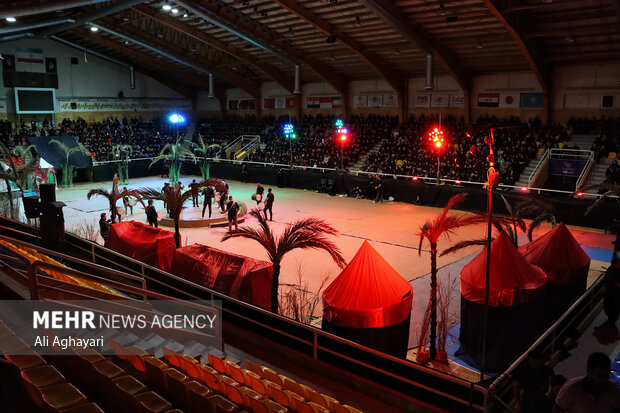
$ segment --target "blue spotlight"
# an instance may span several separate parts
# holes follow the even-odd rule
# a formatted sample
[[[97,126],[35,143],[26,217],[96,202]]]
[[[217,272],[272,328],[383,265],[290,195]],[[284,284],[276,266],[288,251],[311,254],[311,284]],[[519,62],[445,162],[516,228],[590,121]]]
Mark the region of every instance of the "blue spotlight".
[[[178,124],[185,123],[186,120],[184,116],[180,114],[175,113],[169,116],[169,121],[174,124]]]

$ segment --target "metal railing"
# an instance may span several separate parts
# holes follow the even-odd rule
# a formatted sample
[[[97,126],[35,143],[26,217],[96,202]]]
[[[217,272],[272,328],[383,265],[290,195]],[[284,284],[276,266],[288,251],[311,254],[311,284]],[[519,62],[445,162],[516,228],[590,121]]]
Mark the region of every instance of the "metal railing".
[[[583,185],[584,185],[589,175],[592,168],[595,163],[594,158],[594,153],[591,151],[587,151],[590,153],[588,158],[587,159],[587,163],[577,180],[575,188],[576,193]]]
[[[242,140],[241,143],[242,145],[240,149],[234,153],[234,159],[237,160],[241,157],[245,155],[248,151],[252,150],[256,145],[260,145],[260,135],[241,135]]]
[[[528,187],[530,186],[532,182],[536,177],[539,173],[544,165],[546,160],[548,160],[550,156],[550,151],[551,150],[547,149],[542,156],[539,161],[535,168],[532,172],[528,178]]]

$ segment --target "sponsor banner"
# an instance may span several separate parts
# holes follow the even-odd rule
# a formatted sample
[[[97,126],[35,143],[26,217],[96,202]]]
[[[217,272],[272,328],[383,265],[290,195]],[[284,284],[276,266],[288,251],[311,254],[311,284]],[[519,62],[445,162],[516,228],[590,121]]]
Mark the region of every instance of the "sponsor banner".
[[[450,102],[449,106],[451,107],[455,107],[460,108],[464,107],[464,95],[460,94],[450,94]]]
[[[383,107],[386,108],[396,108],[398,105],[398,101],[397,94],[395,93],[392,93],[388,94],[384,94],[383,97]]]
[[[478,96],[478,107],[498,107],[499,105],[499,93],[479,93]]]
[[[585,167],[587,162],[586,160],[580,160],[550,159],[549,168],[549,174],[558,176],[579,177],[581,173]]]
[[[278,97],[276,98],[275,99],[275,109],[285,109],[286,105],[286,99],[283,97]]]
[[[16,53],[17,71],[33,72],[46,73],[46,67],[43,52],[43,50],[38,48],[32,48],[18,47]]]
[[[59,112],[117,112],[126,111],[159,111],[175,109],[176,110],[191,110],[191,101],[182,99],[143,99],[121,98],[64,98],[57,98],[57,107]]]
[[[342,101],[342,97],[340,96],[338,96],[333,98],[333,108],[341,108],[343,105]]]
[[[369,94],[368,97],[368,107],[373,108],[379,108],[383,107],[383,95],[379,94]]]
[[[320,104],[321,102],[319,97],[307,97],[307,108],[320,108]]]
[[[518,93],[502,93],[500,94],[499,103],[499,107],[504,108],[518,108],[520,104],[520,94]]]
[[[353,96],[353,106],[356,108],[363,108],[368,107],[368,96],[364,95],[357,95]]]
[[[414,107],[422,107],[426,108],[430,107],[431,95],[429,94],[416,94],[415,96],[414,103]]]
[[[449,103],[449,94],[435,94],[435,93],[431,95],[431,107],[437,108],[438,107],[448,107]]]
[[[543,108],[543,93],[521,93],[520,98],[520,108]]]
[[[46,300],[20,300],[0,301],[0,318],[6,328],[22,341],[22,345],[3,348],[4,354],[13,356],[30,355],[34,352],[40,355],[72,355],[91,348],[104,356],[111,356],[130,353],[120,342],[122,337],[129,336],[135,337],[136,345],[152,355],[163,350],[159,345],[154,347],[146,342],[155,334],[161,337],[163,342],[177,342],[181,347],[190,346],[198,342],[205,346],[218,348],[221,344],[221,302],[201,301],[180,301],[158,300],[156,310],[146,310],[136,305],[137,300],[121,297],[111,300],[70,300],[65,302]]]

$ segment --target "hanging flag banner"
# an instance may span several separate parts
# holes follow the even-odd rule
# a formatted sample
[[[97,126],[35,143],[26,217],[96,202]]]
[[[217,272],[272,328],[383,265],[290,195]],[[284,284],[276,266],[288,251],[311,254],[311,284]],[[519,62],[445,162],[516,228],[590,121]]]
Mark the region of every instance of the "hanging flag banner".
[[[383,107],[386,108],[396,108],[398,105],[398,101],[397,94],[395,93],[392,93],[388,94],[384,94],[383,97]]]
[[[275,109],[275,98],[264,98],[263,101],[263,108],[266,109]]]
[[[295,98],[293,97],[287,97],[286,100],[286,108],[289,109],[293,109],[296,107]]]
[[[338,96],[333,98],[333,107],[336,108],[341,108],[343,104],[342,103],[342,97],[340,96]]]
[[[450,102],[449,106],[452,107],[464,107],[464,95],[460,94],[450,94]]]
[[[254,105],[254,99],[231,99],[228,106],[230,111],[231,110],[254,110],[255,106]]]
[[[502,93],[500,94],[499,103],[499,107],[504,108],[518,108],[520,103],[520,94],[518,93]]]
[[[307,108],[320,108],[320,98],[315,96],[313,97],[309,97],[311,96],[307,97]]]
[[[17,71],[34,72],[45,73],[46,71],[45,61],[44,59],[43,50],[38,48],[33,48],[17,47],[16,57],[17,65]]]
[[[356,108],[363,108],[368,107],[368,96],[366,95],[355,95],[353,101],[355,109]]]
[[[368,107],[373,108],[381,108],[383,105],[383,95],[379,94],[370,94],[372,95],[368,95]]]
[[[285,109],[286,107],[286,98],[282,97],[278,97],[276,98],[275,99],[275,109]]]
[[[330,97],[320,97],[320,108],[325,109],[332,109],[333,99],[330,95]]]
[[[427,108],[430,107],[431,95],[429,94],[416,94],[415,97],[414,103],[414,107],[423,107]]]
[[[433,93],[431,96],[431,107],[437,108],[438,107],[448,107],[449,103],[449,94],[437,94]]]
[[[543,93],[521,93],[520,98],[520,108],[543,108]]]
[[[499,93],[479,93],[478,96],[478,107],[498,107],[499,105]]]

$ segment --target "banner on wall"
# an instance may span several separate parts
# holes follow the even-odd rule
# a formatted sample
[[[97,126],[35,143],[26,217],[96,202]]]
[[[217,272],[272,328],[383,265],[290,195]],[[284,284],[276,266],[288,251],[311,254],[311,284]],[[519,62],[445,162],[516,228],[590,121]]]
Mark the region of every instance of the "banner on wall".
[[[499,105],[499,93],[478,93],[478,107],[498,107]]]
[[[520,94],[518,93],[502,93],[500,94],[499,103],[499,107],[504,108],[518,108],[520,103]]]
[[[379,94],[372,94],[368,95],[368,107],[373,108],[379,108],[383,107],[383,95]]]
[[[342,97],[340,96],[338,96],[333,98],[333,108],[341,108],[343,104],[342,103]]]
[[[543,108],[543,93],[521,93],[520,98],[520,108]]]
[[[435,93],[431,95],[431,107],[435,108],[448,107],[449,103],[449,94],[437,94]]]
[[[320,97],[320,108],[323,109],[331,109],[333,106],[333,97],[329,96],[330,97]]]
[[[43,50],[38,48],[33,48],[17,47],[16,53],[17,71],[31,72],[44,73],[46,72],[46,67],[44,57]]]
[[[395,93],[392,93],[388,94],[384,94],[383,97],[383,107],[386,108],[396,108],[398,105],[398,101],[397,94]]]
[[[550,159],[549,168],[549,174],[558,176],[579,177],[581,173],[585,167],[587,162],[586,160],[576,160],[554,159]]]
[[[452,107],[460,108],[464,107],[464,95],[460,94],[450,94],[450,102],[449,106]]]
[[[414,107],[422,107],[426,108],[430,107],[431,94],[416,94],[415,96],[414,103]]]
[[[285,109],[286,107],[286,99],[283,97],[278,97],[276,98],[275,99],[275,109]]]
[[[264,98],[263,101],[263,108],[266,109],[275,109],[275,98]]]
[[[58,112],[101,112],[144,111],[161,111],[173,109],[178,110],[192,110],[191,101],[182,99],[157,99],[105,98],[71,98],[63,97],[57,99]]]
[[[368,96],[366,95],[354,95],[353,98],[353,103],[355,108],[363,108],[368,107]]]

